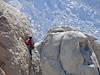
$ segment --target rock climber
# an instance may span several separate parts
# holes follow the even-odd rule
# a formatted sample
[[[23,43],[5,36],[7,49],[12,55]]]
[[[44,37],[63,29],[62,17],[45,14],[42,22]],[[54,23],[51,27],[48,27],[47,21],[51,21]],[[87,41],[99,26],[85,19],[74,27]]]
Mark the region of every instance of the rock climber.
[[[28,38],[29,39],[25,40],[25,44],[27,45],[29,52],[29,53],[32,57],[32,49],[34,49],[34,42],[32,38],[32,36],[28,36]]]

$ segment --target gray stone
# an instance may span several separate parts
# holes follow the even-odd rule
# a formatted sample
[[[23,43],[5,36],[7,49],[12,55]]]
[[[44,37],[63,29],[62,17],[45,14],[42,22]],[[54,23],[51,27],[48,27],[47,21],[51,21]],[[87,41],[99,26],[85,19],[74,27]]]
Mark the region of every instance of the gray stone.
[[[62,27],[62,28],[57,27],[57,29],[55,28],[51,29],[48,33],[47,36],[43,42],[38,46],[37,47],[38,51],[39,49],[41,61],[41,66],[42,74],[45,75],[97,75],[99,74],[96,66],[92,67],[87,67],[90,65],[85,65],[83,64],[85,59],[80,51],[80,48],[79,43],[82,42],[85,44],[86,40],[88,40],[88,36],[87,36],[81,32],[77,30],[72,29],[68,30],[67,31],[68,27],[67,29]],[[79,66],[82,65],[81,67]]]
[[[20,11],[4,2],[1,0],[0,1],[0,74],[3,75],[34,75],[36,74],[31,74],[30,70],[31,71],[35,72],[37,70],[31,70],[30,66],[34,68],[31,63],[37,64],[36,65],[36,66],[40,64],[34,63],[38,61],[36,60],[39,60],[37,56],[37,52],[36,54],[33,50],[34,57],[31,62],[27,48],[24,42],[25,38],[27,37],[27,33],[30,32],[32,32],[32,30],[31,30],[29,21],[28,21],[26,16],[20,12]]]

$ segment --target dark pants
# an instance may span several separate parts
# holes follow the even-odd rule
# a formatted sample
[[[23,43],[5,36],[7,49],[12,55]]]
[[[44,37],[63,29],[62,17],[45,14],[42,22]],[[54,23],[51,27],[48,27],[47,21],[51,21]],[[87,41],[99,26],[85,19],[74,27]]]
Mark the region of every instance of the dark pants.
[[[30,46],[27,46],[29,51],[29,54],[32,55],[32,49],[34,49]]]

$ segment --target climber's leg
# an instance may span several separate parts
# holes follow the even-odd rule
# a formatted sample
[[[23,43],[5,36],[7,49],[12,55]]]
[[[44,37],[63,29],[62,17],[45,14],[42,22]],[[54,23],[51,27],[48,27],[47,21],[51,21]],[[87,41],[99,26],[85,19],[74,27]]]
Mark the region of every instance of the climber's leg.
[[[29,45],[28,48],[30,56],[32,56],[32,49]]]

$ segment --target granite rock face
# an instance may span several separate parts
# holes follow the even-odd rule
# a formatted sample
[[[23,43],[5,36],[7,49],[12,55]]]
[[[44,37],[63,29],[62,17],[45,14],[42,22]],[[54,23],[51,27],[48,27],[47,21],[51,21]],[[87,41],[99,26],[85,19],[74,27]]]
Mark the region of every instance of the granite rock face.
[[[91,44],[95,53],[98,60],[99,66],[100,64],[100,43],[93,41],[91,41]]]
[[[40,52],[41,64],[42,75],[99,75],[98,69],[98,65],[94,63],[96,63],[96,61],[93,62],[92,58],[93,58],[97,60],[92,54],[95,54],[93,50],[91,49],[90,44],[90,39],[93,40],[95,40],[91,37],[87,36],[87,35],[82,33],[82,32],[75,30],[71,29],[73,28],[67,27],[56,27],[52,29],[48,32],[47,36],[42,43],[38,44],[37,47],[38,51]],[[92,68],[91,66],[92,64]]]
[[[26,16],[25,16],[19,11],[13,7],[9,5],[1,0],[0,1],[0,75],[36,75],[34,74],[30,74],[30,71],[32,71],[30,68],[30,66],[33,67],[30,60],[27,48],[25,44],[24,43],[25,38],[27,37],[27,33],[33,32],[31,30],[30,23],[28,21]],[[32,59],[32,61],[37,61],[39,59]],[[36,53],[32,52],[35,54],[34,57],[37,57]],[[32,62],[34,63],[36,62]]]
[[[41,42],[34,47],[37,47],[33,50],[32,55],[32,59],[30,59],[28,51],[26,46],[24,42],[27,36],[27,33],[32,33],[31,29],[30,24],[25,16],[19,11],[11,6],[7,4],[1,0],[0,3],[0,75],[99,75],[98,69],[99,71],[100,58],[100,54],[99,56],[100,50],[100,45],[95,42],[95,38],[92,37],[77,30],[75,30],[69,27],[56,27],[49,30],[51,31],[48,31],[47,37]],[[41,65],[40,63],[41,60]],[[92,63],[92,67],[91,65]],[[88,48],[85,48],[86,47]],[[86,50],[88,51],[85,51]]]

